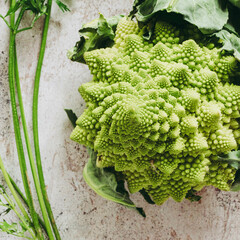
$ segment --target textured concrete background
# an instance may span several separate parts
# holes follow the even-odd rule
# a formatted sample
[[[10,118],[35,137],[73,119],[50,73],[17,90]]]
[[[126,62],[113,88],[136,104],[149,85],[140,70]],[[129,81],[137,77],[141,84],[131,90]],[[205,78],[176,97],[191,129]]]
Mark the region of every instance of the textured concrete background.
[[[170,199],[162,206],[152,206],[145,203],[139,194],[133,194],[132,198],[137,205],[143,207],[147,215],[145,220],[135,212],[114,203],[105,200],[95,194],[85,183],[82,176],[83,167],[87,160],[87,154],[85,148],[69,140],[69,136],[72,129],[63,108],[71,108],[79,115],[84,111],[84,103],[77,90],[80,84],[89,81],[91,77],[87,67],[78,63],[74,63],[67,59],[66,54],[68,49],[72,48],[78,39],[78,31],[81,25],[97,17],[100,12],[107,16],[128,13],[132,4],[131,0],[85,0],[67,1],[72,12],[63,14],[54,4],[50,26],[48,40],[40,87],[39,104],[39,120],[40,142],[43,164],[49,196],[60,232],[63,240],[120,240],[124,239],[133,240],[240,240],[240,229],[238,221],[240,217],[240,194],[234,193],[221,192],[212,188],[207,188],[201,191],[203,198],[199,203],[191,203],[185,199],[182,203],[177,203]],[[20,185],[20,176],[14,139],[14,135],[11,117],[10,99],[8,89],[7,67],[8,61],[8,44],[9,40],[7,27],[0,20],[0,153],[9,171]],[[19,34],[17,39],[21,84],[26,115],[31,131],[31,109],[33,81],[40,41],[40,31],[42,27],[42,21],[38,21],[33,30]],[[1,6],[0,13],[6,13],[7,6],[4,0],[0,0]],[[0,239],[7,240],[18,239],[0,233]],[[27,25],[31,18],[26,17],[22,25]]]

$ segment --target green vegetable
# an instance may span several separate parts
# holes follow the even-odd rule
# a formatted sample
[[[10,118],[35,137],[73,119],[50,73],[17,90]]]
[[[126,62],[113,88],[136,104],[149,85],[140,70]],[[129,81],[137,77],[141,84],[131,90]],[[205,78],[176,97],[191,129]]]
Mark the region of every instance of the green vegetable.
[[[223,2],[216,0],[211,1],[205,0],[197,0],[193,1],[189,0],[176,0],[178,1],[170,0],[149,0],[141,1],[135,0],[133,7],[133,10],[129,16],[135,16],[138,21],[140,27],[144,26],[147,33],[145,33],[146,36],[151,35],[152,29],[157,19],[164,20],[175,25],[185,25],[186,21],[194,25],[196,28],[190,27],[189,32],[195,31],[194,38],[200,38],[202,42],[205,34],[208,38],[217,36],[223,43],[222,49],[233,52],[234,56],[240,61],[240,27],[239,16],[240,14],[239,1],[231,0]],[[204,35],[200,34],[199,31],[200,30]]]
[[[128,192],[125,189],[123,183],[125,183],[121,180],[116,181],[116,177],[114,173],[109,169],[97,168],[96,166],[97,154],[95,153],[90,149],[88,149],[89,155],[90,155],[90,159],[86,165],[83,172],[83,176],[87,184],[98,194],[102,197],[120,204],[132,209],[138,210],[137,211],[144,217],[146,216],[144,212],[141,208],[137,208],[134,203],[130,200]]]
[[[11,0],[9,10],[5,16],[1,15],[0,16],[3,19],[10,29],[9,56],[9,68],[8,72],[9,76],[9,86],[12,110],[14,129],[19,162],[26,198],[19,190],[15,183],[10,179],[0,157],[0,167],[6,182],[21,212],[21,214],[15,211],[20,220],[20,224],[32,235],[32,239],[44,239],[44,236],[42,232],[41,224],[49,239],[60,239],[60,237],[51,209],[47,195],[43,175],[39,149],[38,138],[37,110],[38,100],[38,92],[40,76],[44,53],[45,49],[49,23],[51,12],[52,0],[38,0],[34,1],[30,0]],[[40,51],[39,56],[35,79],[33,109],[33,130],[36,158],[36,166],[32,150],[31,148],[29,135],[26,122],[23,104],[20,85],[17,56],[16,35],[21,32],[32,28],[36,20],[42,16],[45,16],[45,20]],[[33,202],[32,191],[29,184],[29,176],[32,174],[35,188],[37,194],[44,222],[39,217],[35,210],[35,203]],[[34,15],[32,22],[29,27],[19,28],[23,15],[29,11]],[[21,135],[20,118],[22,122],[25,142],[31,169],[31,174],[27,173],[27,166],[24,151],[24,143]],[[3,221],[2,230],[14,235],[17,231],[14,224],[12,226]],[[30,217],[21,202],[16,192],[18,192],[29,208]],[[57,4],[64,10],[69,10],[65,4],[57,0]],[[18,98],[20,112],[18,116],[16,100],[16,95]],[[11,204],[14,211],[14,203]],[[14,226],[14,230],[10,228]],[[15,13],[17,17],[15,20]],[[9,16],[10,21],[7,20]]]
[[[106,19],[101,13],[99,19],[96,19],[89,23],[84,25],[83,26],[79,31],[80,35],[80,41],[76,43],[75,47],[71,50],[68,52],[68,56],[71,60],[76,61],[83,63],[85,63],[83,56],[85,52],[100,48],[104,48],[110,46],[114,44],[113,38],[114,40],[114,33],[116,29],[117,24],[119,21],[123,16],[123,15],[116,16]]]
[[[199,0],[195,1],[189,0],[153,0],[147,0],[137,6],[137,11],[136,16],[137,20],[141,22],[145,22],[152,18],[155,13],[165,10],[169,12],[179,13],[183,15],[184,19],[193,24],[197,26],[199,30],[203,32],[208,34],[222,29],[223,25],[227,23],[228,17],[228,10],[221,7],[220,2],[221,1],[215,0],[210,1],[206,0]]]
[[[238,78],[239,64],[236,58],[227,52],[221,51],[221,45],[214,39],[209,41],[199,30],[189,24],[173,25],[158,18],[154,23],[148,41],[144,34],[149,25],[139,25],[128,17],[124,17],[118,22],[113,46],[85,52],[83,56],[93,76],[92,81],[81,86],[78,90],[87,104],[87,108],[77,121],[77,125],[71,135],[71,139],[92,148],[97,154],[96,166],[102,169],[112,167],[124,176],[130,192],[134,193],[144,189],[156,204],[162,204],[170,197],[177,201],[181,201],[185,198],[192,200],[200,200],[194,193],[204,186],[211,185],[225,191],[230,191],[235,178],[236,168],[217,156],[239,149],[240,140],[240,129],[239,125],[240,109],[240,86],[232,83]],[[199,11],[203,8],[204,14],[207,7],[213,7],[204,1],[189,16],[184,13],[191,11],[191,4],[180,6],[181,1],[171,1],[171,8],[162,1],[154,1],[155,8],[147,8],[153,1],[144,1],[141,9],[141,3],[134,11],[139,10],[136,16],[144,15],[149,20],[151,14],[164,9],[171,11],[179,7],[187,20],[194,19],[201,22],[201,30],[207,31],[207,23],[201,19]],[[214,22],[220,26],[209,26],[209,31],[213,32],[222,28],[228,19],[225,11],[221,11],[218,5],[214,5],[218,17],[223,18],[221,22]],[[88,184],[92,176],[84,171],[84,177],[88,176]]]

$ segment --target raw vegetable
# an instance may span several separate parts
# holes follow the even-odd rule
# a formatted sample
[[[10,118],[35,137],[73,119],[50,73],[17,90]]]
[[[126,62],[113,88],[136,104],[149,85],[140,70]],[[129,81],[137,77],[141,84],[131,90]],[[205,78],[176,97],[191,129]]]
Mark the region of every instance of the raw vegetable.
[[[38,143],[37,109],[38,101],[38,92],[40,76],[44,53],[45,49],[52,3],[52,0],[45,1],[43,0],[32,1],[20,0],[11,0],[9,10],[5,16],[1,15],[0,16],[3,19],[10,29],[9,56],[9,70],[8,68],[10,94],[13,120],[15,136],[20,168],[26,197],[20,191],[5,169],[2,159],[0,157],[0,167],[7,185],[11,192],[17,205],[22,213],[17,212],[14,201],[11,200],[6,194],[4,190],[1,192],[5,200],[10,206],[9,210],[12,210],[16,213],[20,220],[19,224],[21,225],[24,231],[18,231],[15,223],[11,224],[4,222],[0,226],[1,230],[11,234],[31,239],[45,239],[42,229],[46,230],[46,234],[49,239],[60,239],[60,237],[51,209],[48,199],[42,171],[42,168]],[[21,32],[32,28],[36,20],[42,16],[45,16],[45,21],[42,38],[41,48],[36,72],[34,92],[33,111],[33,130],[37,167],[35,164],[25,117],[21,91],[19,74],[18,69],[16,35]],[[21,118],[22,121],[24,136],[33,178],[36,192],[38,197],[39,203],[42,212],[43,222],[35,210],[35,204],[32,197],[32,191],[29,184],[29,175],[27,168],[24,151],[24,143],[22,139],[20,126],[19,122]],[[25,28],[19,28],[24,15],[30,12],[33,14],[33,19],[31,25]],[[57,3],[62,10],[68,10],[67,6],[58,0]],[[23,205],[19,197],[19,195],[29,208],[30,216]],[[18,115],[17,106],[17,99],[20,107],[20,115]],[[29,231],[31,238],[25,235],[25,231]],[[15,90],[18,92],[16,96]],[[10,21],[7,20],[9,16]],[[15,15],[17,16],[15,20]]]
[[[71,135],[72,139],[93,149],[97,152],[96,167],[103,168],[114,167],[116,176],[119,171],[127,182],[130,193],[145,190],[156,204],[161,204],[170,196],[178,202],[186,198],[193,200],[199,200],[195,193],[204,186],[211,185],[222,190],[229,191],[239,180],[238,168],[239,155],[233,160],[228,156],[222,160],[222,155],[239,149],[240,139],[239,115],[240,105],[239,62],[240,44],[238,22],[232,21],[240,11],[228,2],[225,6],[219,5],[219,1],[156,1],[148,0],[144,1],[135,1],[130,17],[136,17],[138,24],[128,16],[120,19],[115,32],[114,45],[110,44],[99,49],[97,42],[87,52],[84,45],[75,47],[69,56],[72,60],[86,62],[93,76],[93,80],[81,86],[79,90],[88,107],[76,122],[77,125]],[[84,32],[83,37],[88,35],[87,41],[92,42],[84,25],[80,32]],[[100,15],[99,22],[104,19]],[[110,32],[108,27],[105,32]]]

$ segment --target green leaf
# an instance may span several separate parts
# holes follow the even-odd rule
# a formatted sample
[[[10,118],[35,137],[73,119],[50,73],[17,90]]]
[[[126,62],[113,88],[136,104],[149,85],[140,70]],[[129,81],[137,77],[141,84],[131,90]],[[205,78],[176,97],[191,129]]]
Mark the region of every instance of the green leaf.
[[[198,195],[196,195],[197,191],[193,189],[190,189],[186,195],[186,197],[184,197],[192,202],[195,202],[200,200],[202,197]]]
[[[229,0],[229,2],[230,2],[236,7],[240,8],[240,0]]]
[[[86,51],[90,51],[96,49],[110,47],[114,44],[113,38],[114,39],[116,27],[119,21],[123,16],[124,15],[118,15],[110,18],[106,18],[101,14],[100,13],[100,17],[84,25],[83,26],[79,31],[80,35],[80,41],[77,42],[74,48],[68,51],[68,58],[69,58],[73,61],[82,62],[80,63],[85,63],[83,56]]]
[[[87,184],[99,195],[106,199],[120,204],[137,211],[143,216],[145,216],[144,212],[141,208],[137,208],[135,204],[131,201],[129,197],[129,193],[127,191],[124,186],[124,182],[121,180],[117,182],[115,174],[111,171],[107,171],[107,169],[102,168],[98,168],[96,165],[97,153],[95,153],[92,149],[88,148],[88,150],[90,157],[88,162],[85,166],[83,172],[83,176]]]
[[[221,161],[226,161],[228,164],[237,169],[240,169],[240,150],[236,151],[233,151],[227,154],[218,156],[218,160]]]
[[[240,150],[236,151],[233,151],[225,155],[218,156],[218,160],[221,161],[226,161],[228,164],[236,169],[237,169],[235,176],[234,182],[233,182],[231,187],[231,191],[240,191]]]
[[[97,34],[98,32],[99,36],[102,36],[106,35],[112,40],[113,40],[115,36],[114,33],[113,29],[111,27],[106,20],[102,14],[101,13],[99,19],[98,23]]]
[[[4,220],[2,221],[4,222],[0,222],[0,229],[1,231],[11,235],[28,239],[24,234],[26,231],[23,227],[22,229],[21,223],[20,221],[20,226],[16,223],[9,223]]]
[[[153,27],[157,19],[161,19],[170,23],[184,26],[184,20],[198,27],[199,30],[204,34],[213,34],[210,36],[218,37],[222,43],[222,49],[233,53],[233,54],[240,62],[240,20],[239,22],[240,11],[239,6],[240,0],[229,0],[229,2],[224,2],[217,0],[176,0],[149,0],[141,1],[135,0],[131,14],[135,15],[139,23],[141,29],[144,25],[146,33],[142,36],[147,40],[151,37]]]
[[[0,223],[0,228],[2,231],[7,233],[10,234],[14,233],[18,231],[17,225],[18,224],[14,223],[11,224],[7,223],[4,219],[3,222]]]
[[[233,183],[231,187],[231,191],[240,191],[240,169],[238,169],[235,175],[235,178]]]
[[[135,0],[133,4],[133,6],[132,10],[129,14],[129,17],[135,16],[134,15],[137,11],[137,7],[145,1],[146,0]]]
[[[24,1],[17,1],[15,5],[10,7],[6,15],[4,16],[6,17],[12,14],[13,13],[15,13],[24,3]]]
[[[160,12],[164,11],[177,13],[183,15],[184,19],[189,22],[195,25],[205,34],[209,34],[222,29],[227,22],[228,18],[228,9],[221,6],[219,0],[185,0],[146,0],[136,8],[138,9],[136,16],[137,20],[141,22],[146,22],[150,20],[156,13],[160,14]]]
[[[220,38],[223,42],[223,44],[222,49],[233,52],[233,54],[240,62],[240,39],[237,35],[226,30],[222,30],[214,34],[216,37]]]
[[[55,1],[58,6],[62,11],[63,12],[70,11],[70,10],[67,5],[62,2],[59,0],[55,0]]]
[[[44,0],[23,0],[24,4],[22,5],[28,10],[30,10],[37,15],[39,14],[41,15],[46,14],[47,10],[46,1]]]
[[[67,114],[68,117],[74,128],[75,126],[76,128],[76,122],[78,118],[76,114],[70,109],[64,109]]]
[[[151,198],[145,190],[146,189],[143,189],[138,192],[143,196],[143,197],[147,203],[151,204],[155,204],[154,200],[153,202]]]

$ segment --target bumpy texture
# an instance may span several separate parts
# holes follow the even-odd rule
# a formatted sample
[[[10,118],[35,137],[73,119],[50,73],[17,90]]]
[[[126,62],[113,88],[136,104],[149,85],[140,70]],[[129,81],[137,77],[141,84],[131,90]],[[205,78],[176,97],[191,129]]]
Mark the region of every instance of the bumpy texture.
[[[202,44],[198,44],[194,41],[194,37],[182,36],[180,31],[175,27],[163,22],[157,22],[152,40],[148,42],[144,41],[136,23],[124,17],[119,23],[116,32],[115,45],[111,48],[102,49],[86,52],[84,56],[86,62],[93,75],[93,80],[81,86],[79,91],[87,104],[87,108],[77,121],[77,125],[71,135],[72,139],[93,149],[98,152],[97,167],[114,167],[116,171],[122,172],[128,184],[129,192],[134,193],[144,188],[150,195],[155,203],[161,204],[170,196],[177,201],[182,201],[191,188],[200,189],[204,186],[211,185],[222,190],[229,190],[234,178],[236,170],[225,163],[217,161],[217,155],[237,149],[240,143],[239,117],[240,103],[240,86],[231,84],[231,78],[234,74],[238,63],[233,56],[224,56],[215,48],[211,50]]]

